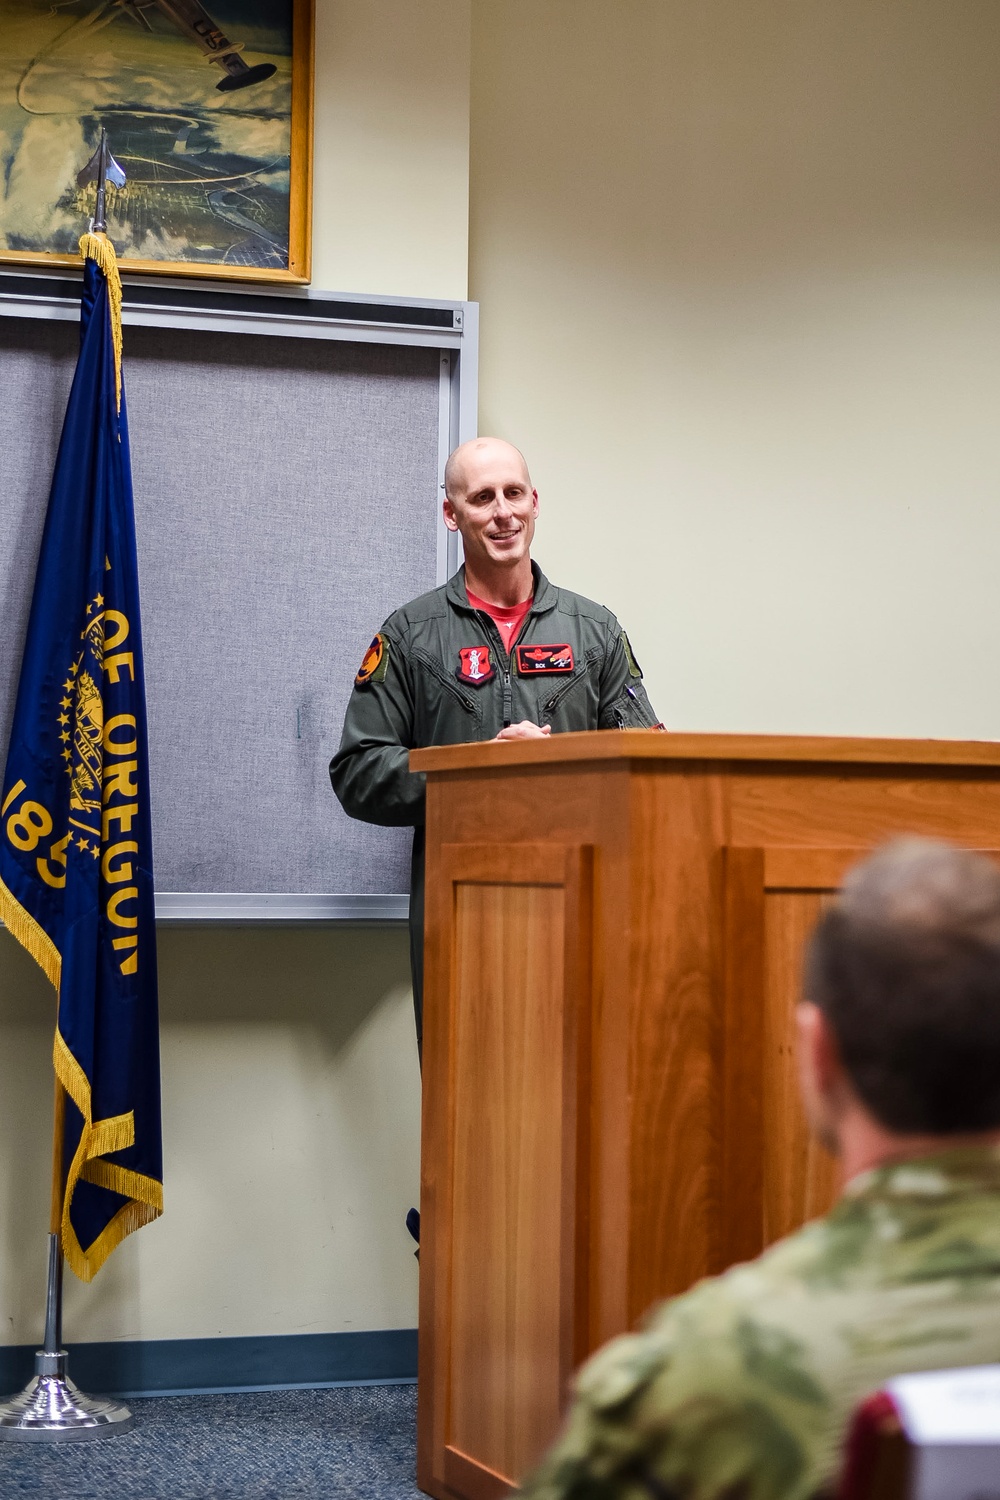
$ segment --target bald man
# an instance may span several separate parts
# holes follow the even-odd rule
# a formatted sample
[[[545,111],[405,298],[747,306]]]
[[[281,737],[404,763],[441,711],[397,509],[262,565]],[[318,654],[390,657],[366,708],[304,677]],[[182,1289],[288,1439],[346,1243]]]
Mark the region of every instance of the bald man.
[[[445,467],[444,525],[461,534],[466,563],[447,584],[396,610],[383,625],[363,658],[347,710],[341,745],[329,768],[334,790],[348,815],[379,825],[414,827],[410,916],[411,961],[418,1045],[422,1043],[422,969],[425,777],[408,771],[408,751],[423,746],[496,739],[509,740],[580,730],[659,727],[625,633],[608,609],[549,583],[529,554],[539,507],[524,458],[509,442],[481,437],[456,448]]]

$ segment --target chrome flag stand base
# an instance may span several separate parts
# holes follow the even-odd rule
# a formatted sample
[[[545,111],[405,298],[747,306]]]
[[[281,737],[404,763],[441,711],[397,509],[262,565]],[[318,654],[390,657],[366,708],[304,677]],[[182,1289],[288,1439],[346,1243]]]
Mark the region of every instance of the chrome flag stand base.
[[[134,1426],[134,1418],[127,1406],[107,1398],[92,1398],[81,1393],[67,1374],[67,1352],[61,1348],[62,1256],[58,1235],[49,1235],[48,1281],[44,1348],[35,1354],[35,1375],[23,1391],[0,1404],[0,1440],[43,1443],[94,1439],[127,1432]]]

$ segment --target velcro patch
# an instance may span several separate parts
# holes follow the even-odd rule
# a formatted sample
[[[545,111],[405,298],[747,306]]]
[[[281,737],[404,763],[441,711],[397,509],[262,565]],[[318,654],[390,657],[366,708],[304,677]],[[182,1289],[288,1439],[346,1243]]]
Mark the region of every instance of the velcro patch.
[[[626,632],[622,629],[621,638],[629,668],[630,675],[635,679],[641,679],[643,675],[640,667],[636,660],[633,652]]]
[[[517,670],[522,675],[569,673],[574,670],[574,659],[571,647],[568,643],[516,646]]]
[[[379,683],[384,680],[388,665],[388,643],[381,632],[376,634],[366,652],[355,678],[355,685],[361,686],[371,683]]]
[[[485,646],[476,646],[459,649],[460,665],[456,673],[458,680],[465,684],[478,687],[491,680],[496,675],[490,659],[490,648]]]

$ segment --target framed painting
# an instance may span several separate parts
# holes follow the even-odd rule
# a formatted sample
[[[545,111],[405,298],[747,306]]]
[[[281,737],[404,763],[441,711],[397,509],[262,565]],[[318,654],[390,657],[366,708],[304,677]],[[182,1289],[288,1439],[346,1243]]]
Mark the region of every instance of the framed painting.
[[[124,187],[107,186],[108,231],[123,270],[272,282],[306,283],[310,275],[313,0],[142,0],[0,0],[0,263],[78,265],[77,243],[95,209],[96,185],[78,179],[107,129],[109,149],[126,174]]]

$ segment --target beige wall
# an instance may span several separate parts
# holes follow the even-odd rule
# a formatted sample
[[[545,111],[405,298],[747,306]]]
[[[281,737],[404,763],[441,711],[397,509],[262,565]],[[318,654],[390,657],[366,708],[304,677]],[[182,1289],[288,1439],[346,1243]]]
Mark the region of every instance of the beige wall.
[[[318,289],[398,296],[464,299],[467,286],[469,64],[470,0],[317,0],[313,285]]]
[[[419,1109],[418,1078],[404,932],[211,929],[161,929],[159,936],[165,1193],[165,1216],[125,1242],[89,1288],[67,1276],[66,1337],[77,1340],[182,1338],[345,1331],[415,1326],[416,1266],[403,1220],[417,1192]],[[0,1282],[1,1343],[29,1343],[39,1335],[43,1306],[51,1130],[53,997],[44,977],[6,932],[0,936]]]
[[[543,500],[535,552],[552,576],[613,606],[627,624],[658,710],[670,726],[689,729],[1000,736],[1000,700],[986,684],[1000,645],[994,574],[1000,547],[996,426],[1000,397],[1000,112],[1000,11],[993,0],[616,0],[487,0],[474,6],[470,293],[482,304],[481,428],[510,436],[528,451]]]
[[[995,455],[1000,307],[996,253],[1000,215],[995,96],[1000,30],[996,0],[753,0],[319,0],[314,285],[327,290],[457,298],[466,290],[466,196],[471,186],[471,293],[483,303],[482,429],[505,432],[528,450],[543,497],[537,555],[554,577],[615,607],[627,623],[661,714],[679,728],[998,735],[990,672],[999,634],[993,577],[1000,544]],[[415,1266],[401,1221],[417,1189],[418,1084],[403,933],[182,928],[161,933],[167,1215],[121,1248],[91,1288],[71,1287],[66,1333],[73,1338],[209,1336],[408,1326],[416,1320]],[[3,1342],[32,1341],[40,1326],[50,1118],[51,1000],[41,979],[6,934],[0,936],[0,1296]],[[470,8],[473,14],[471,176],[467,153]]]

